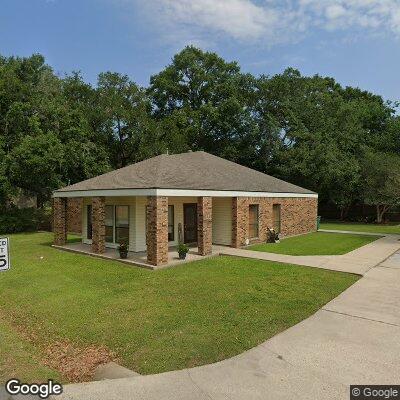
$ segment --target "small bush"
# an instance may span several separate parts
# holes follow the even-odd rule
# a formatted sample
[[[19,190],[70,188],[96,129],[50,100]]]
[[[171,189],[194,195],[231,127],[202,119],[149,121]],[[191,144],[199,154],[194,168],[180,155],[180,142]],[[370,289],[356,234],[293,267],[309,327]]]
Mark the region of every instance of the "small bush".
[[[35,231],[39,229],[50,229],[50,224],[51,210],[46,209],[40,210],[33,208],[25,208],[21,209],[15,208],[2,209],[0,213],[0,234],[9,233],[13,233]]]

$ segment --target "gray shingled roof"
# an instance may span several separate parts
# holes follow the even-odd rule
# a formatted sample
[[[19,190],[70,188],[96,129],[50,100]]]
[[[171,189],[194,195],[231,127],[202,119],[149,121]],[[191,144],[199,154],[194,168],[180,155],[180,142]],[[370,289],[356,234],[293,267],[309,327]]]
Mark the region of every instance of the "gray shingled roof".
[[[112,189],[183,189],[206,190],[250,191],[259,192],[312,194],[313,192],[292,184],[205,152],[200,151],[171,155],[164,154],[155,157],[63,188],[57,191],[82,191]]]

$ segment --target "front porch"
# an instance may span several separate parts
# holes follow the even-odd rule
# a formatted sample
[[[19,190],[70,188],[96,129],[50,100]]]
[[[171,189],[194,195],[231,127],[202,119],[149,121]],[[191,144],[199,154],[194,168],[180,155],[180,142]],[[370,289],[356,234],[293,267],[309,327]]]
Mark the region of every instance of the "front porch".
[[[228,246],[232,245],[232,198],[224,198],[177,196],[165,197],[167,196],[95,197],[89,196],[82,199],[82,208],[80,218],[82,226],[82,243],[68,243],[67,238],[68,215],[66,198],[54,197],[54,221],[55,247],[113,259],[120,259],[117,249],[120,243],[128,244],[129,256],[126,262],[144,267],[174,265],[184,262],[177,257],[176,246],[180,243],[186,243],[191,248],[187,256],[187,261],[191,261],[215,254],[216,245]]]
[[[114,260],[130,265],[154,270],[155,269],[163,268],[182,264],[202,259],[206,257],[217,256],[224,249],[228,246],[214,245],[212,247],[212,252],[206,256],[203,256],[199,254],[197,246],[191,246],[185,260],[179,259],[176,246],[168,247],[168,261],[160,266],[155,266],[148,262],[146,251],[136,252],[128,251],[128,259],[121,259],[117,250],[112,248],[105,248],[105,251],[101,254],[93,252],[91,245],[79,242],[67,243],[63,245],[53,245],[53,247],[63,250],[105,259]]]

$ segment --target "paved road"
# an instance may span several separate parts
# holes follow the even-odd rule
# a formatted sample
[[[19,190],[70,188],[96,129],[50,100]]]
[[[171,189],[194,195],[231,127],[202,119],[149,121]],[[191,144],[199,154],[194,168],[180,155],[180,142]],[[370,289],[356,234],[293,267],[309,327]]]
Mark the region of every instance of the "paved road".
[[[363,278],[312,316],[260,345],[236,357],[211,365],[161,374],[66,386],[64,394],[58,400],[194,400],[272,400],[349,399],[349,384],[400,384],[400,252],[385,260],[392,253],[400,248],[400,242],[394,236],[388,236],[360,249],[355,250],[349,259],[349,253],[341,259],[345,261],[343,269],[364,274]],[[375,267],[377,259],[381,264]]]

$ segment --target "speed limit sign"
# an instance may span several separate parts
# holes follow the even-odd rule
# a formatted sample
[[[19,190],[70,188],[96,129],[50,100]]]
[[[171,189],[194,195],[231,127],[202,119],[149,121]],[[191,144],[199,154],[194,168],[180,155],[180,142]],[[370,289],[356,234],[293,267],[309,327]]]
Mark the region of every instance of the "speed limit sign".
[[[0,238],[0,272],[8,270],[10,268],[9,249],[9,238]]]

